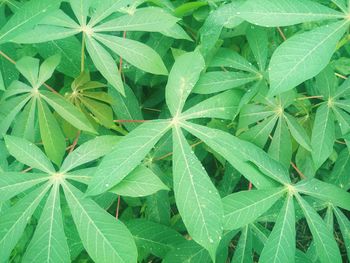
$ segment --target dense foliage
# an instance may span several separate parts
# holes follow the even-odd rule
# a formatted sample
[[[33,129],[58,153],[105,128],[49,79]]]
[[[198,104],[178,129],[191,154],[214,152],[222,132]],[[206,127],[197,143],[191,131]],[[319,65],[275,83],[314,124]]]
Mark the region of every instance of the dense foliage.
[[[316,263],[338,263],[350,261],[350,82],[347,77],[350,73],[350,0],[200,0],[0,0],[0,262],[125,262],[204,263],[209,262]]]

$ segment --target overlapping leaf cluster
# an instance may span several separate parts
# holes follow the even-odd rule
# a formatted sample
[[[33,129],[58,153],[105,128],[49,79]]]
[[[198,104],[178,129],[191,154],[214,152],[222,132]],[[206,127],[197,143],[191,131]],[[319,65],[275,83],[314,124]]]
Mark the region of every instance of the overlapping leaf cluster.
[[[350,53],[348,30],[350,25],[350,4],[343,0],[239,0],[235,1],[79,0],[33,0],[25,1],[7,0],[0,3],[0,262],[234,262],[306,262],[338,263],[350,261],[350,83],[346,75],[350,71],[346,61]]]

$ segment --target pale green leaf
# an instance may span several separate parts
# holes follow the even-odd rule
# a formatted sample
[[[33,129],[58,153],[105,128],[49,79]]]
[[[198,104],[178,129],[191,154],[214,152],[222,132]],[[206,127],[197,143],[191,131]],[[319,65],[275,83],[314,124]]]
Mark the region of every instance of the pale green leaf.
[[[167,75],[168,73],[166,68],[160,56],[153,49],[146,45],[133,40],[104,34],[94,34],[94,37],[118,55],[134,66],[146,72],[162,75]]]
[[[13,38],[19,34],[29,29],[43,18],[51,12],[55,10],[59,7],[61,0],[54,0],[50,1],[44,0],[31,0],[24,5],[20,8],[18,10],[0,30],[0,44],[8,42]]]
[[[180,129],[176,126],[173,131],[173,173],[175,200],[178,210],[189,233],[194,240],[208,250],[212,258],[215,258],[216,251],[222,235],[222,226],[223,210],[220,197],[218,192],[208,176],[204,168],[192,151]]]
[[[55,172],[55,170],[51,163],[45,155],[37,146],[30,142],[24,139],[17,137],[6,135],[4,139],[5,139],[6,146],[11,155],[15,157],[19,161],[29,166],[30,167],[38,169],[42,171],[50,174]]]
[[[268,56],[269,52],[268,47],[269,47],[269,43],[267,31],[260,27],[251,26],[247,31],[246,34],[249,45],[252,51],[257,62],[257,64],[259,68],[262,72],[265,70]]]
[[[92,195],[96,195],[107,191],[120,182],[133,170],[137,167],[162,136],[170,129],[170,123],[167,121],[158,120],[160,121],[151,121],[144,123],[124,137],[117,145],[115,150],[105,156],[99,166],[91,182],[87,191],[87,194]]]
[[[94,262],[101,263],[109,262],[110,263],[130,263],[137,262],[137,250],[132,236],[128,230],[121,221],[117,220],[105,211],[91,199],[87,198],[80,191],[70,184],[64,183],[63,187],[66,199],[69,206],[75,224],[83,244],[87,252]]]
[[[16,63],[16,67],[21,74],[28,80],[32,87],[34,87],[39,88],[35,85],[37,85],[37,81],[39,72],[39,59],[34,58],[26,56],[17,61]]]
[[[94,27],[94,32],[124,31],[136,31],[159,32],[165,30],[173,26],[179,19],[171,15],[162,9],[155,7],[148,7],[146,8],[139,8],[134,12],[111,20],[98,26]]]
[[[251,232],[248,225],[243,228],[242,229],[238,244],[234,252],[234,256],[232,258],[231,263],[253,263],[252,237]]]
[[[326,105],[322,105],[317,109],[316,116],[312,132],[311,142],[312,150],[312,156],[316,167],[319,167],[326,161],[333,151],[333,146],[335,139],[335,130],[334,119],[333,114],[330,108]]]
[[[202,101],[181,114],[181,118],[186,120],[190,119],[201,118],[218,118],[232,120],[236,114],[238,109],[238,105],[240,101],[242,95],[240,91],[234,90],[231,90],[224,92],[210,98]]]
[[[251,82],[259,79],[259,76],[256,75],[237,72],[232,72],[228,71],[226,72],[208,72],[202,75],[199,79],[193,91],[194,93],[203,94],[209,94],[218,92],[230,89],[239,87]]]
[[[50,178],[47,174],[29,173],[8,172],[0,173],[0,201],[5,201],[10,199],[18,194],[23,192],[28,189],[49,179]]]
[[[349,218],[345,216],[345,215],[340,209],[336,208],[333,210],[340,228],[342,235],[343,238],[345,242],[345,246],[347,251],[347,257],[349,261],[350,259],[350,223]]]
[[[106,49],[101,46],[98,42],[91,37],[86,37],[86,47],[96,67],[101,73],[106,80],[117,90],[124,95],[124,89],[121,77],[117,66],[115,61],[112,56],[108,53]]]
[[[22,262],[50,262],[65,263],[71,262],[65,233],[63,228],[62,213],[60,205],[60,198],[59,185],[55,183],[48,198],[33,236],[23,257]]]
[[[71,7],[75,15],[81,26],[84,26],[86,23],[87,18],[89,11],[89,9],[92,3],[92,0],[69,0]]]
[[[199,51],[194,51],[196,52],[186,53],[177,58],[173,66],[169,75],[168,82],[166,88],[166,102],[168,107],[170,111],[173,116],[179,116],[188,97],[199,78],[200,74],[205,67],[205,63],[203,58]]]
[[[281,171],[284,175],[283,168],[280,164],[278,164],[270,158],[267,154],[257,147],[247,142],[245,142],[225,132],[218,130],[191,123],[182,124],[182,126],[191,133],[200,139],[222,156],[235,168],[258,188],[275,186],[275,183],[269,178],[267,178],[263,172],[258,170],[246,161],[256,162],[255,164],[264,171],[277,169],[277,174],[272,177],[278,179],[281,175]]]
[[[15,246],[20,239],[26,226],[31,218],[31,217],[50,186],[51,185],[47,184],[40,187],[28,194],[3,214],[0,218],[0,242],[1,260],[7,261],[8,257]]]
[[[292,195],[288,195],[282,208],[279,214],[274,227],[263,249],[258,262],[265,263],[295,263],[295,252],[296,250],[295,245],[296,239],[295,218],[294,203],[294,199]]]
[[[158,257],[162,258],[170,251],[180,245],[185,241],[184,237],[170,227],[155,223],[154,222],[142,219],[135,219],[127,222],[126,224],[128,228],[132,234],[135,240],[136,244],[141,251],[145,251],[154,255]]]
[[[139,197],[151,195],[161,190],[169,190],[169,188],[159,179],[157,175],[153,173],[153,171],[146,167],[141,165],[136,168],[130,173],[119,183],[108,191],[112,192],[122,196]]]
[[[245,191],[241,191],[227,196],[222,199],[224,210],[224,228],[227,230],[232,230],[237,229],[255,221],[255,220],[265,212],[278,200],[279,200],[286,190],[283,188],[270,188],[272,189],[257,190]]]
[[[284,113],[284,116],[290,132],[294,139],[303,147],[307,150],[311,152],[312,151],[311,146],[311,142],[309,137],[305,130],[299,123],[295,118],[287,113]]]
[[[317,198],[330,203],[343,209],[350,210],[350,193],[349,193],[337,186],[323,182],[317,179],[311,178],[313,179],[303,180],[294,186],[298,192],[309,195],[313,197]]]
[[[348,27],[348,21],[342,21],[327,25],[328,24],[310,31],[295,35],[280,45],[273,54],[270,64],[270,82],[271,86],[270,91],[270,96],[275,95],[294,88],[303,82],[317,75],[329,62],[336,48],[337,43]]]
[[[299,204],[302,209],[304,214],[313,237],[313,242],[315,243],[315,247],[317,252],[318,258],[321,263],[327,263],[342,262],[342,261],[339,249],[335,240],[333,234],[329,228],[326,224],[314,209],[314,208],[309,205],[304,199],[297,194],[296,196]]]
[[[338,19],[344,17],[343,14],[313,1],[307,0],[281,0],[277,1],[271,0],[249,0],[239,8],[239,15],[241,17],[249,22],[257,25],[269,27],[286,26],[307,22],[329,19]]]
[[[90,162],[99,158],[112,151],[115,146],[119,141],[121,137],[115,136],[106,135],[104,136],[100,136],[90,140],[86,142],[80,146],[67,156],[62,165],[59,172],[65,173],[83,164]]]

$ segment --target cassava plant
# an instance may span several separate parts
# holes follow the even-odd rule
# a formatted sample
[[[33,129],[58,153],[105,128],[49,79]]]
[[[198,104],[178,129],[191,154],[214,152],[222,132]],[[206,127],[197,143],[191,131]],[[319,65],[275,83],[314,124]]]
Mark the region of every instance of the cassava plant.
[[[350,0],[203,0],[199,1],[183,0],[0,0],[0,262],[90,262],[113,263],[151,262],[176,263],[278,262],[295,263],[341,263],[350,261],[350,84],[348,78],[350,71]]]

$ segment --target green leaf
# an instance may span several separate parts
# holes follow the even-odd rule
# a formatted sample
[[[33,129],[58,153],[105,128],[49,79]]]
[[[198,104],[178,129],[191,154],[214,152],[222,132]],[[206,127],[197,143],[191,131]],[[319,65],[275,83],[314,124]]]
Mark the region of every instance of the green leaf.
[[[189,53],[186,53],[177,58],[173,66],[169,75],[168,82],[166,88],[166,102],[169,109],[171,113],[174,117],[179,116],[188,97],[199,78],[200,74],[205,66],[205,62],[201,54],[197,51]]]
[[[87,195],[96,195],[107,191],[120,182],[133,170],[137,167],[162,136],[169,130],[170,126],[168,121],[158,120],[160,121],[151,121],[144,123],[124,137],[117,145],[117,148],[113,151],[105,156],[97,169],[96,173],[91,182],[87,191]]]
[[[166,256],[163,261],[163,263],[176,263],[180,262],[193,263],[209,263],[213,262],[210,257],[207,251],[202,247],[192,240],[187,240],[184,242],[175,249],[169,252]]]
[[[287,113],[284,113],[284,117],[288,126],[288,128],[291,134],[296,141],[303,147],[307,150],[311,152],[312,151],[311,146],[311,142],[309,137],[305,130],[299,123],[295,118]]]
[[[295,250],[296,252],[295,244],[296,240],[295,219],[294,203],[294,199],[292,195],[288,195],[285,201],[284,205],[279,214],[274,227],[269,237],[259,258],[259,262],[263,263],[267,262],[272,263],[280,262],[293,263],[295,262]]]
[[[210,98],[202,101],[192,107],[181,114],[181,118],[186,120],[190,119],[201,118],[218,118],[231,120],[235,117],[237,113],[238,107],[241,97],[241,92],[236,90],[231,90],[224,92]]]
[[[215,187],[208,176],[202,165],[192,151],[180,129],[176,126],[173,131],[173,136],[174,140],[173,145],[173,173],[175,200],[178,210],[189,233],[194,240],[208,250],[212,258],[215,258],[216,251],[222,235],[222,224],[223,210],[219,194]]]
[[[46,153],[49,159],[59,166],[61,163],[66,150],[66,143],[65,138],[57,121],[53,115],[50,111],[47,105],[44,101],[38,100],[38,113],[40,129],[40,133],[41,137],[44,147]]]
[[[118,17],[100,25],[94,27],[94,32],[99,32],[122,31],[136,31],[159,32],[165,30],[173,26],[179,19],[171,15],[160,8],[154,7],[149,7],[145,8],[139,8],[134,12],[130,14]]]
[[[22,262],[71,262],[65,233],[63,227],[62,214],[60,206],[60,198],[59,185],[55,184],[52,189],[50,194],[47,200],[39,221],[34,234],[23,257]]]
[[[119,183],[108,191],[112,192],[122,196],[139,197],[151,195],[161,190],[169,190],[169,188],[159,179],[157,175],[152,172],[153,171],[141,165],[139,166],[129,174]]]
[[[7,212],[0,217],[0,243],[1,259],[7,261],[8,257],[9,257],[12,250],[20,239],[31,217],[50,186],[49,184],[46,184],[29,193],[8,210]]]
[[[113,111],[117,114],[118,119],[129,120],[143,120],[142,114],[138,100],[133,91],[129,86],[125,85],[125,91],[126,97],[123,96],[115,90],[110,88],[108,89],[108,93],[112,98],[113,102],[112,105]],[[140,125],[140,123],[134,122],[124,123],[124,126],[130,131],[134,129]]]
[[[301,197],[297,194],[296,196],[299,204],[302,209],[304,214],[313,237],[313,241],[314,241],[319,261],[322,263],[342,262],[341,256],[336,242],[331,231],[326,224],[313,208]]]
[[[224,226],[225,230],[232,230],[237,229],[255,221],[255,220],[270,208],[286,191],[284,188],[273,188],[269,189],[260,190],[242,191],[238,192],[227,196],[222,199],[224,210]]]
[[[38,22],[44,17],[46,16],[51,12],[59,8],[61,0],[54,0],[50,1],[44,0],[31,0],[22,6],[0,30],[0,44],[8,42],[13,38],[23,32],[29,29]]]
[[[343,209],[350,210],[350,193],[347,192],[339,187],[321,181],[317,179],[311,178],[313,179],[303,180],[294,186],[298,192],[309,195],[313,197],[317,198],[330,203]]]
[[[168,74],[167,70],[160,56],[153,49],[146,45],[133,40],[123,38],[104,34],[94,34],[94,37],[118,55],[124,59],[131,64],[140,69],[153,74],[166,75]]]
[[[252,251],[253,253],[252,246],[252,237],[251,232],[249,228],[249,226],[246,226],[242,229],[238,244],[234,253],[234,255],[231,261],[231,263],[241,262],[242,263],[253,263],[253,258]]]
[[[314,29],[314,30],[299,34],[293,36],[279,46],[274,53],[271,59],[270,66],[270,81],[271,87],[269,92],[270,96],[275,95],[294,88],[303,82],[313,77],[323,70],[329,62],[335,50],[337,43],[344,33],[348,26],[348,21],[341,21]]]
[[[34,58],[26,56],[17,61],[16,63],[16,67],[21,74],[28,80],[32,87],[34,87],[38,88],[37,85],[38,76],[39,70],[39,59]]]
[[[115,146],[119,141],[121,137],[115,136],[106,135],[104,136],[100,136],[90,140],[86,142],[80,146],[67,156],[62,165],[60,169],[60,173],[65,173],[83,164],[90,162],[99,158],[107,154],[113,150]]]
[[[328,158],[331,154],[333,150],[333,146],[335,139],[335,133],[334,118],[330,108],[325,105],[321,105],[316,112],[316,116],[312,132],[311,142],[312,148],[312,155],[316,168],[320,167]]]
[[[290,162],[292,158],[292,145],[289,131],[287,126],[286,123],[283,118],[279,118],[278,121],[268,152],[270,156],[281,163],[286,167],[290,167]]]
[[[348,179],[348,171],[350,171],[350,157],[349,150],[345,148],[339,153],[339,154],[331,173],[327,181],[339,186],[341,188],[345,189],[349,189],[350,187],[350,182]]]
[[[246,34],[249,45],[252,51],[257,62],[259,68],[262,72],[265,70],[268,57],[269,50],[268,49],[269,43],[267,31],[260,27],[251,26],[247,31]]]
[[[37,146],[30,142],[24,139],[13,136],[7,135],[3,138],[5,139],[6,146],[11,155],[15,157],[19,161],[29,166],[30,167],[38,169],[42,171],[50,174],[55,172],[55,170],[51,163],[41,150]]]
[[[271,179],[266,177],[264,173],[259,171],[249,163],[247,163],[248,160],[257,162],[259,167],[263,167],[266,165],[265,171],[270,166],[279,166],[267,156],[262,150],[251,144],[243,141],[225,132],[219,130],[213,129],[187,122],[185,125],[183,122],[181,126],[200,139],[222,156],[235,168],[258,188],[275,186],[275,184]],[[279,171],[277,176],[280,176],[281,168],[279,167]]]
[[[12,122],[20,111],[31,98],[31,96],[27,94],[26,94],[19,96],[7,101],[0,103],[0,135],[3,135],[2,136],[6,133],[10,126]]]
[[[92,0],[69,0],[70,4],[71,7],[75,15],[79,22],[79,24],[83,26],[87,24],[86,23],[87,17],[89,13],[89,9],[92,3]]]
[[[215,57],[210,61],[209,67],[227,67],[253,73],[258,73],[258,70],[248,61],[238,53],[236,51],[226,48],[222,48],[216,53]]]
[[[73,186],[64,182],[63,187],[66,199],[69,206],[75,224],[83,244],[90,257],[96,262],[124,263],[137,261],[137,250],[132,236],[128,230],[121,221],[117,220],[89,198],[85,198],[83,194]]]
[[[112,56],[108,53],[106,49],[101,46],[98,42],[91,37],[88,36],[86,39],[86,47],[96,67],[111,85],[122,94],[125,95],[124,89],[121,77],[117,66],[115,61]]]
[[[68,102],[62,97],[58,95],[51,92],[43,91],[40,92],[40,93],[45,101],[64,119],[78,129],[81,130],[90,132],[95,133],[95,131],[88,120],[82,112],[81,112],[75,107],[70,103]]]
[[[81,103],[90,111],[95,118],[96,121],[107,128],[111,128],[114,126],[112,109],[107,104],[99,102],[95,100],[88,98],[84,96],[80,98]]]
[[[203,94],[209,94],[218,92],[242,86],[246,84],[259,79],[259,76],[243,73],[226,71],[228,72],[208,72],[202,75],[199,79],[193,91],[194,93]]]
[[[54,72],[56,68],[59,64],[61,60],[61,56],[59,55],[55,55],[48,58],[41,64],[39,72],[38,83],[40,85],[42,84],[50,78]]]
[[[336,208],[333,209],[335,210],[333,210],[340,228],[342,235],[343,238],[345,242],[345,246],[347,251],[347,255],[348,261],[350,258],[350,222],[349,220],[340,209]]]
[[[28,189],[45,181],[51,178],[47,174],[29,173],[31,174],[26,173],[10,172],[4,172],[0,174],[0,201],[2,202],[10,199],[18,194],[23,192]]]
[[[97,2],[92,1],[92,7],[95,8],[95,12],[91,15],[91,18],[88,24],[89,26],[93,27],[98,23],[109,16],[110,15],[115,12],[126,11],[127,7],[133,4],[134,0],[121,0],[117,1],[113,0],[107,0],[103,1]]]
[[[35,139],[35,134],[36,116],[37,100],[33,99],[31,99],[24,108],[22,112],[19,115],[13,127],[12,134],[13,135],[15,136],[24,138],[30,141],[34,141]]]
[[[133,219],[126,223],[128,228],[132,234],[138,247],[140,251],[145,251],[154,255],[158,257],[163,258],[167,253],[181,244],[185,241],[184,237],[170,227],[155,223],[147,220],[141,219]]]
[[[271,0],[249,0],[239,8],[240,17],[241,17],[249,22],[257,25],[269,27],[286,26],[307,22],[330,19],[338,19],[344,17],[343,14],[313,1],[307,0],[281,0],[277,1]]]

